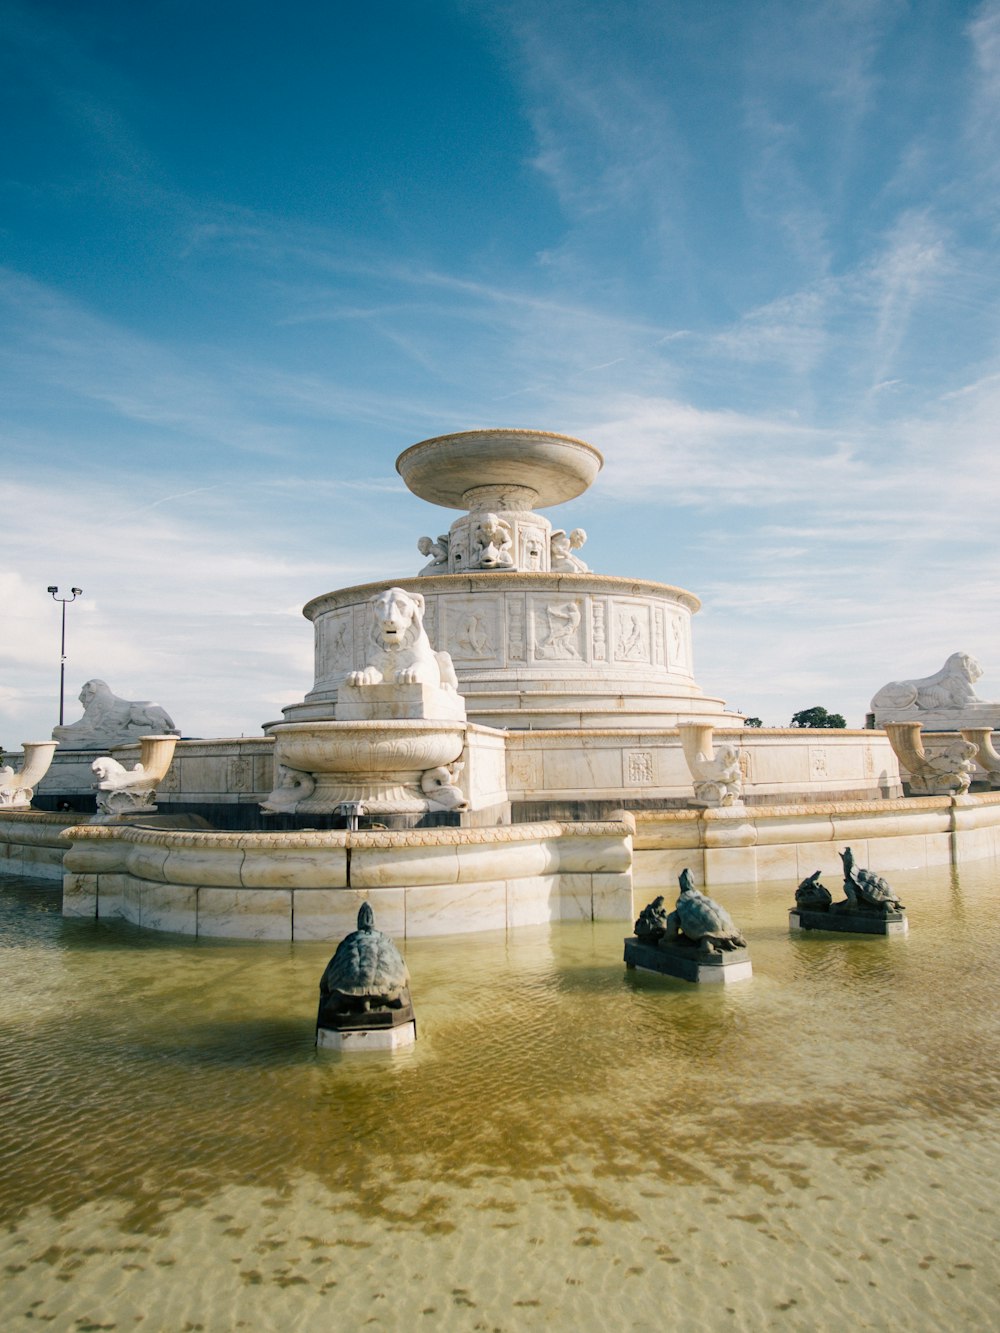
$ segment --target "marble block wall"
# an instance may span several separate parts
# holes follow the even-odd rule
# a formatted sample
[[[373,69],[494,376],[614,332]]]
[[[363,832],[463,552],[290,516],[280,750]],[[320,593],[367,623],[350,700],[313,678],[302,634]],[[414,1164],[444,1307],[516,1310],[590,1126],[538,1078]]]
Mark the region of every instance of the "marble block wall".
[[[619,801],[627,808],[641,808],[644,802],[668,801],[680,804],[693,800],[692,780],[676,729],[629,733],[616,729],[588,731],[569,730],[511,731],[507,733],[507,786],[511,801]],[[869,731],[793,731],[743,728],[717,728],[713,742],[734,741],[739,745],[745,798],[752,805],[759,800],[812,802],[818,799],[897,797],[902,795],[897,761],[885,733]]]
[[[969,797],[932,797],[765,807],[736,816],[725,810],[647,811],[635,813],[634,870],[636,901],[646,901],[673,888],[682,869],[690,867],[698,883],[716,884],[780,882],[790,894],[798,883],[819,868],[833,885],[843,877],[839,851],[851,845],[858,863],[880,873],[1000,857],[1000,792]]]
[[[144,928],[233,938],[337,940],[355,927],[358,903],[367,898],[372,902],[380,928],[397,936],[446,935],[522,926],[563,919],[632,920],[631,820],[596,824],[534,824],[515,828],[249,834],[188,833],[92,825],[69,831],[72,845],[65,857],[64,916],[120,917]]]
[[[86,823],[89,815],[70,812],[57,814],[40,811],[0,811],[0,877],[17,877],[24,876],[61,882],[63,874],[63,859],[67,844],[61,835],[66,828]]]

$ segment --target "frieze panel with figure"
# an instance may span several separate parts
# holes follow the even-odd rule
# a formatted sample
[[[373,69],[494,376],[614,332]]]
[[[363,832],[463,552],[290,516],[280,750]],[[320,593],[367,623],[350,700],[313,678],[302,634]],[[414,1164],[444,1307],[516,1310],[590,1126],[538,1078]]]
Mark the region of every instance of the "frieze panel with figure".
[[[650,646],[650,608],[647,604],[614,602],[612,606],[613,642],[613,657],[616,662],[650,663],[651,659]]]
[[[324,634],[316,637],[316,678],[345,673],[354,666],[353,611],[349,608],[329,617]]]
[[[675,614],[669,618],[667,665],[670,669],[688,673],[691,671],[691,654],[688,622],[680,615]]]
[[[456,661],[469,665],[501,665],[503,660],[502,645],[503,604],[500,597],[451,598],[442,605],[442,617],[445,628],[442,640]]]
[[[546,599],[533,599],[531,604],[532,656],[537,661],[583,662],[587,660],[587,627],[585,621],[585,604],[581,598],[554,596]]]

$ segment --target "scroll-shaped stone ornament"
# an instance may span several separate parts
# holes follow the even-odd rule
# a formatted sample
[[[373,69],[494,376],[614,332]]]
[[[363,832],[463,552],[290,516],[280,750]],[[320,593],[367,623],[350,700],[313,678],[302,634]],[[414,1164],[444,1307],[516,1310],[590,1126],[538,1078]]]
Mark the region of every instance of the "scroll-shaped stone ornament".
[[[739,746],[732,742],[722,743],[717,750],[713,747],[713,725],[697,722],[685,722],[678,725],[684,755],[693,780],[695,804],[710,808],[728,807],[735,810],[742,809],[743,782]]]
[[[1000,755],[992,744],[993,729],[989,727],[962,727],[961,736],[977,748],[976,761],[986,772],[991,788],[996,789],[1000,788]]]
[[[957,738],[947,743],[941,752],[929,755],[925,753],[919,721],[905,722],[886,722],[884,727],[896,756],[909,774],[910,795],[963,795],[967,793],[974,774],[974,760],[978,746],[965,738]]]
[[[9,764],[0,768],[0,808],[17,810],[29,809],[34,790],[48,770],[58,741],[22,742],[23,759],[20,771],[16,772]]]
[[[169,736],[145,736],[140,739],[140,759],[131,770],[110,756],[100,756],[91,766],[98,779],[96,786],[99,817],[111,818],[134,813],[151,813],[157,809],[155,801],[157,787],[167,774],[178,738]]]

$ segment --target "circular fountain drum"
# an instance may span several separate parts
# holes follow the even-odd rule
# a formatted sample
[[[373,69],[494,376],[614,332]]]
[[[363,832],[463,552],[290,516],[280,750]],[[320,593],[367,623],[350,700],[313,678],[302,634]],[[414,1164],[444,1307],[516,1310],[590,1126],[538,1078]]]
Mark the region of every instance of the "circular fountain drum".
[[[705,696],[692,676],[691,617],[700,604],[694,595],[670,585],[599,575],[525,572],[434,576],[399,581],[399,586],[425,596],[424,622],[433,644],[451,653],[470,722],[511,729],[576,727],[638,729],[676,725],[677,720],[724,718],[723,701]],[[316,681],[303,702],[283,710],[288,722],[332,717],[338,690],[348,673],[363,667],[369,643],[370,599],[383,585],[369,584],[328,593],[308,603],[303,612],[315,625]]]

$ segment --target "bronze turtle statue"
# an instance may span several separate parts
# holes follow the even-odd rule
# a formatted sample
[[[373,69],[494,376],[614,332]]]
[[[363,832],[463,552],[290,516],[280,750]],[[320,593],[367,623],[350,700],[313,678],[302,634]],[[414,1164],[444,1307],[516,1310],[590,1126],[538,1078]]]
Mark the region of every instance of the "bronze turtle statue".
[[[826,910],[832,902],[832,894],[820,881],[821,871],[817,871],[801,881],[795,892],[795,901],[797,906],[805,909],[820,910]]]
[[[340,942],[320,981],[320,1019],[345,1013],[360,1013],[389,1008],[397,1009],[409,1004],[409,974],[406,964],[393,941],[385,934],[375,928],[373,910],[367,901],[359,909],[356,929]]]
[[[840,854],[844,868],[844,888],[847,899],[852,905],[873,908],[886,914],[905,910],[898,897],[885,879],[866,869],[855,866],[852,849],[848,847]]]
[[[720,904],[695,888],[690,871],[686,868],[679,877],[680,891],[672,917],[685,939],[697,944],[705,952],[729,951],[746,947],[746,941],[728,913]]]
[[[671,912],[665,905],[665,901],[663,895],[658,895],[654,900],[644,907],[634,924],[634,934],[639,939],[655,943],[669,930]]]

